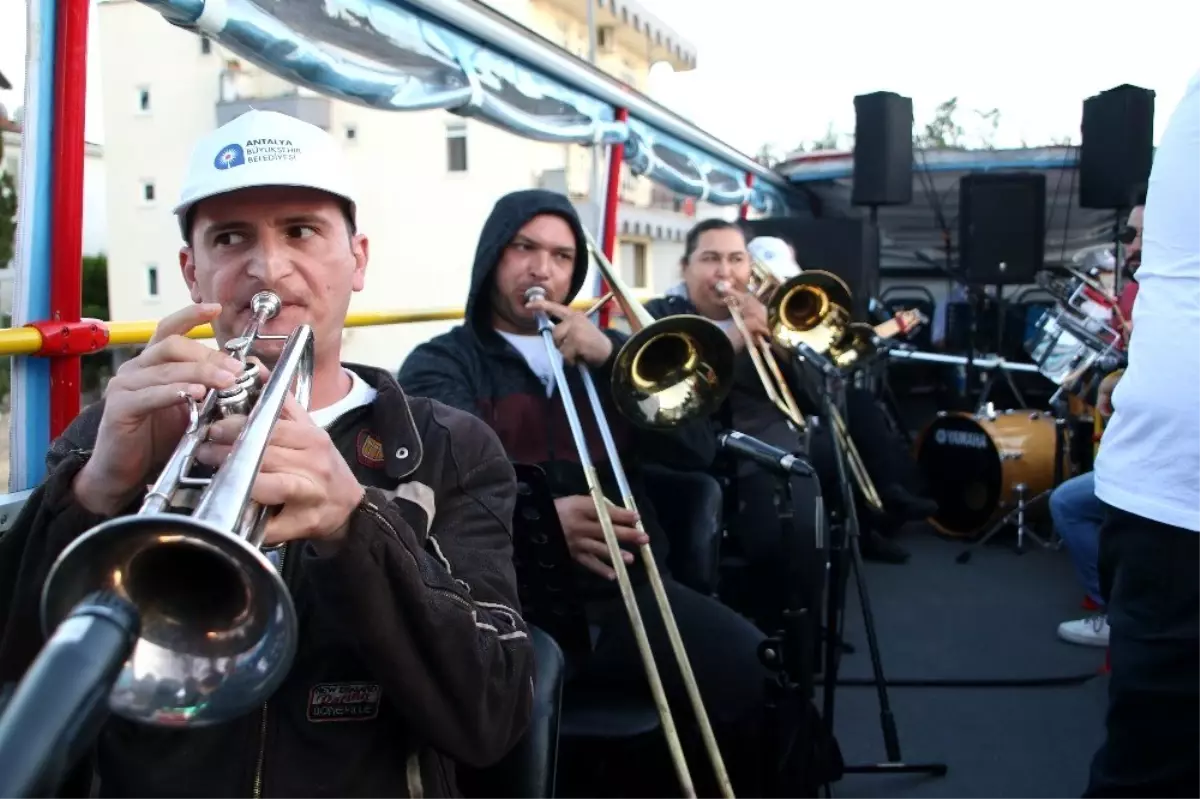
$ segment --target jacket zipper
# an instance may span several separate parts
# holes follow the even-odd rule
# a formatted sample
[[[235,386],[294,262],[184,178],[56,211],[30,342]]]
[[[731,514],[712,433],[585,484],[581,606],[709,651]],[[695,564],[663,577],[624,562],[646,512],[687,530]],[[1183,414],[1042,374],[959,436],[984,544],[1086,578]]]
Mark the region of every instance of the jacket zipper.
[[[256,763],[252,792],[253,799],[261,799],[262,781],[265,762],[265,755],[268,727],[268,711],[269,699],[263,702],[261,715],[260,730],[260,738]],[[288,544],[284,543],[280,548],[279,553],[278,572],[284,577],[285,587],[287,583],[284,568]]]

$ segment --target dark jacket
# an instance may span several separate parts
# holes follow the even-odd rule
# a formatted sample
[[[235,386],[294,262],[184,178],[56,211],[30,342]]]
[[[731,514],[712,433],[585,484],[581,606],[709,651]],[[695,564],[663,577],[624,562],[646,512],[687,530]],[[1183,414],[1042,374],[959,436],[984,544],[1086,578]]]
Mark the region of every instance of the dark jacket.
[[[497,432],[511,460],[543,467],[555,496],[586,495],[588,490],[558,389],[548,398],[544,386],[519,353],[492,328],[489,296],[493,272],[504,250],[522,226],[537,215],[554,214],[566,220],[575,233],[577,254],[568,303],[578,294],[586,275],[588,259],[586,242],[578,217],[566,197],[546,191],[530,190],[510,194],[500,200],[484,226],[476,253],[464,324],[415,348],[400,369],[399,381],[410,394],[431,397],[479,416]],[[653,461],[676,469],[697,470],[707,469],[716,455],[715,431],[706,419],[667,431],[651,431],[633,426],[617,411],[611,397],[611,369],[616,353],[627,338],[616,331],[605,331],[614,342],[614,357],[592,372],[625,469],[660,568],[665,571],[668,544],[644,488],[640,464]],[[600,475],[605,494],[617,505],[622,504],[577,368],[566,367],[567,378],[578,407],[590,454]],[[581,589],[585,594],[611,595],[617,586],[580,569]],[[639,564],[629,570],[634,581],[645,578]]]
[[[290,673],[263,710],[215,727],[175,732],[110,719],[96,747],[102,796],[446,796],[455,794],[454,761],[477,767],[499,760],[524,733],[532,705],[533,649],[518,609],[510,528],[516,493],[514,471],[491,430],[471,416],[428,399],[406,397],[388,373],[354,365],[354,370],[379,391],[374,403],[349,412],[330,426],[329,434],[367,492],[352,516],[347,540],[336,554],[319,558],[306,543],[291,542],[283,571],[299,616],[301,642]],[[0,542],[1,601],[0,680],[17,680],[39,651],[38,597],[53,559],[72,540],[101,520],[72,501],[71,485],[94,443],[102,408],[88,407],[50,447],[47,479],[30,498],[12,530]],[[336,723],[326,723],[331,695],[345,706]]]

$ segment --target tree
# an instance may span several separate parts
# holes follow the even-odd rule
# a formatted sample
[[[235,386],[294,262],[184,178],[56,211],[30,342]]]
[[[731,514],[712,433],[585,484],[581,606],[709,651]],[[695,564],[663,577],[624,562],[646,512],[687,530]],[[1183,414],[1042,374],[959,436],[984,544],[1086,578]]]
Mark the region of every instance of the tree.
[[[12,175],[6,172],[0,175],[0,268],[7,267],[12,261],[14,254],[17,206],[17,189]],[[3,139],[0,135],[0,165],[4,164]]]
[[[913,139],[914,147],[925,149],[956,149],[961,147],[964,130],[955,119],[958,109],[958,97],[953,97],[936,106],[933,119],[925,125],[923,131],[915,134]]]
[[[105,254],[94,256],[84,256],[82,266],[82,295],[81,318],[106,320],[110,318],[107,275],[107,259]],[[112,371],[112,352],[105,351],[81,357],[81,390],[86,393],[100,390],[104,380]]]

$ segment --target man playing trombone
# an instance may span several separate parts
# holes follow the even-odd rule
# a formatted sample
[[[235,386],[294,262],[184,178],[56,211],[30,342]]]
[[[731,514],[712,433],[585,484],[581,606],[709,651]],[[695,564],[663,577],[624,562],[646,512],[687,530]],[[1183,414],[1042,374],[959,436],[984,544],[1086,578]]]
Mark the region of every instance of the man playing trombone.
[[[101,795],[451,796],[454,761],[478,767],[499,760],[524,733],[532,704],[533,650],[517,605],[510,525],[517,491],[513,470],[493,432],[473,416],[428,399],[407,398],[387,372],[340,362],[341,335],[351,295],[363,289],[368,261],[368,239],[356,230],[356,198],[338,142],[320,129],[280,113],[250,111],[206,136],[196,145],[176,212],[184,241],[179,264],[194,303],[162,319],[148,347],[118,370],[101,402],[84,410],[48,452],[48,474],[0,545],[5,584],[0,679],[17,680],[43,645],[37,610],[49,569],[62,549],[106,520],[137,513],[142,496],[189,428],[188,400],[222,397],[254,363],[231,356],[267,291],[281,302],[260,332],[284,336],[311,327],[314,357],[310,375],[297,374],[297,387],[308,382],[308,408],[287,394],[280,419],[266,434],[260,472],[250,474],[252,501],[279,511],[267,517],[262,568],[281,572],[296,618],[295,655],[276,690],[249,696],[251,711],[209,726],[192,727],[188,719],[214,710],[228,675],[193,656],[219,643],[218,609],[266,579],[218,595],[227,572],[195,573],[199,558],[177,572],[139,570],[137,555],[107,570],[140,611],[142,635],[150,635],[176,619],[208,610],[207,626],[174,625],[171,638],[139,642],[130,660],[163,667],[163,675],[143,669],[122,687],[142,700],[127,711],[160,722],[144,727],[118,717],[106,723],[94,751]],[[214,419],[193,454],[217,476],[248,452],[231,448],[248,418],[236,414]],[[250,652],[246,673],[232,675],[243,692],[273,668],[278,649],[263,645]],[[258,340],[251,351],[268,370],[282,369],[280,341]],[[210,321],[222,352],[184,335]],[[90,767],[64,787],[64,795],[89,796]],[[187,691],[200,696],[183,708],[172,698]],[[177,597],[178,584],[195,586],[198,595]],[[155,657],[167,643],[179,643],[171,658]]]
[[[686,236],[681,282],[645,306],[656,319],[682,314],[699,314],[724,328],[738,352],[734,386],[720,414],[722,423],[791,453],[804,448],[796,427],[769,397],[751,356],[768,357],[745,339],[770,339],[766,309],[760,300],[746,291],[751,279],[751,259],[744,233],[737,224],[721,219],[708,219],[696,224]],[[851,439],[862,451],[868,470],[879,483],[885,506],[892,516],[922,518],[932,511],[904,488],[908,464],[902,462],[903,455],[869,393],[851,390],[847,394]],[[750,463],[738,463],[736,477],[739,511],[736,529],[751,562],[760,564],[764,572],[756,582],[763,586],[778,580],[780,526],[775,501],[777,479]],[[820,478],[826,503],[837,503],[840,497],[834,451],[825,426],[811,437],[809,454]],[[759,261],[771,263],[784,277],[801,273],[789,246],[780,239],[758,240]],[[908,553],[892,541],[864,528],[861,548],[865,557],[894,562],[906,561]],[[818,413],[792,363],[782,363],[779,370],[801,415]],[[736,302],[746,329],[740,331],[730,311],[730,302]]]
[[[643,566],[633,555],[642,544],[649,543],[706,710],[715,730],[734,786],[741,795],[756,794],[764,714],[764,680],[768,675],[755,653],[763,634],[729,608],[671,580],[665,571],[668,542],[642,478],[641,465],[651,462],[683,470],[705,469],[715,458],[715,432],[705,417],[663,431],[628,424],[607,387],[624,335],[600,328],[582,312],[567,307],[583,286],[589,262],[589,243],[575,210],[565,196],[541,190],[522,190],[499,199],[480,236],[463,325],[414,349],[399,371],[400,383],[411,393],[428,396],[478,415],[495,429],[513,461],[540,465],[546,473],[571,555],[582,568],[577,585],[588,601],[588,617],[601,631],[590,656],[575,678],[577,690],[645,694],[647,685],[630,620],[622,608],[600,520],[568,424],[568,411],[555,375],[561,362],[590,368],[639,512],[625,510],[592,413],[586,406],[580,412],[591,459],[595,461],[615,533],[620,542],[654,657],[663,663],[673,654]],[[687,702],[677,669],[664,668],[660,674],[672,706]],[[538,313],[555,318],[552,350],[539,335]],[[571,396],[583,398],[587,390],[574,368],[565,376]],[[527,301],[531,289],[544,289],[544,299]],[[695,769],[697,778],[706,776],[707,769]]]

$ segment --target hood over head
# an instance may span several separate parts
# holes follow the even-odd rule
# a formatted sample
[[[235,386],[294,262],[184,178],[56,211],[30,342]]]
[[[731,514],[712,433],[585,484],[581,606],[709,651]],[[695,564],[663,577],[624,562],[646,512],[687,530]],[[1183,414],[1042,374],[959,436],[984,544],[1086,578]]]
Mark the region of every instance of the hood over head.
[[[504,250],[523,226],[535,217],[544,214],[553,214],[565,220],[574,234],[576,249],[574,268],[568,295],[562,302],[571,303],[580,291],[586,278],[589,260],[586,236],[576,210],[566,196],[545,190],[531,189],[509,193],[498,200],[481,231],[474,261],[466,310],[466,321],[477,329],[490,328],[490,291],[493,273]]]

